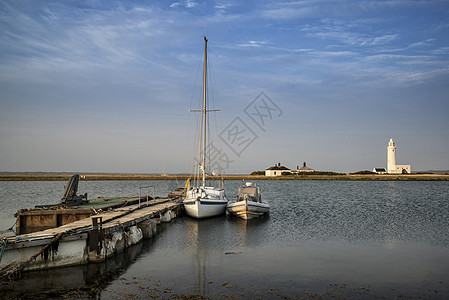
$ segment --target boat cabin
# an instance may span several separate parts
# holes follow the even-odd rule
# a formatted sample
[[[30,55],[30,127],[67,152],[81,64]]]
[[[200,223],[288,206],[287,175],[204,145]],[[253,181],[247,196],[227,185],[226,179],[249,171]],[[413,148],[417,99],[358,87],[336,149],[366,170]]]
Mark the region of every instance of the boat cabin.
[[[249,201],[257,202],[261,202],[261,196],[259,188],[253,183],[249,182],[247,182],[244,186],[239,188],[238,191],[238,201],[251,200]]]

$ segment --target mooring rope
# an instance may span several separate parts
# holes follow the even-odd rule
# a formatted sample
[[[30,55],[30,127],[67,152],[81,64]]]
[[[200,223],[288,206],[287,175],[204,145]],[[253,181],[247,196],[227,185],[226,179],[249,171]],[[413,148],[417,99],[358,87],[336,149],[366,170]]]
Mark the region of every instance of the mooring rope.
[[[60,239],[64,232],[62,232],[58,234],[51,240],[51,242],[45,246],[39,251],[32,256],[27,260],[13,268],[12,270],[8,271],[7,271],[3,274],[0,275],[0,278],[6,278],[10,279],[10,280],[20,276],[21,272],[26,265],[33,260],[39,255]]]
[[[6,249],[7,243],[7,239],[2,239],[1,243],[0,258],[0,262],[1,262],[4,251],[5,247]]]
[[[14,232],[14,231],[13,229],[16,224],[16,222],[14,222],[14,224],[9,228],[5,230],[1,230],[0,233],[1,234],[3,234],[11,231]]]

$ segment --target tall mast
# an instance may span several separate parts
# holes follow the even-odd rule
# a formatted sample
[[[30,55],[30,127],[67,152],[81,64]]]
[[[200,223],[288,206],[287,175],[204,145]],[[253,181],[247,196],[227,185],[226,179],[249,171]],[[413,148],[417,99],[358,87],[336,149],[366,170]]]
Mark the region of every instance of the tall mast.
[[[206,36],[204,36],[205,46],[204,56],[203,77],[203,87],[202,91],[203,95],[203,112],[202,110],[203,118],[203,123],[202,121],[203,127],[203,147],[202,168],[202,187],[205,188],[206,160],[206,112],[207,106],[206,108],[207,81],[207,44],[207,40]]]

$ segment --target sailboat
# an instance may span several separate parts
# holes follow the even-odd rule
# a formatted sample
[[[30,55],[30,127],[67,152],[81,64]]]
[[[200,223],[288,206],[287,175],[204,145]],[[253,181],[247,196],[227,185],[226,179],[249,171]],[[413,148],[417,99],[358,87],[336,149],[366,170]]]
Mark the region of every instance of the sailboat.
[[[167,172],[166,174],[165,164],[164,162],[163,168],[161,174],[161,176],[168,176]]]
[[[207,113],[215,110],[207,110],[207,45],[208,39],[204,37],[205,46],[204,51],[203,77],[202,88],[202,110],[193,110],[202,114],[202,118],[200,134],[199,152],[200,160],[198,177],[196,181],[197,187],[190,187],[190,181],[186,182],[187,191],[183,202],[187,215],[198,219],[217,216],[225,213],[228,201],[222,188],[210,186],[206,186],[206,159],[207,155],[206,150],[207,117]]]

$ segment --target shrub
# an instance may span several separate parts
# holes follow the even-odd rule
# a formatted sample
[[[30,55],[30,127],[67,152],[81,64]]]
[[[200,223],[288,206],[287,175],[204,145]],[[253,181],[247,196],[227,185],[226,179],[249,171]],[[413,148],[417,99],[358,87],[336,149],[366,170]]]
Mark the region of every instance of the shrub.
[[[347,175],[344,173],[340,173],[329,171],[315,171],[313,172],[300,172],[299,175]]]
[[[280,175],[284,176],[288,176],[295,175],[291,172],[282,172],[282,174]]]
[[[362,171],[358,171],[350,174],[352,175],[356,175],[371,174],[378,174],[376,173],[368,170],[364,170]]]
[[[249,175],[265,175],[265,171],[254,171]]]

